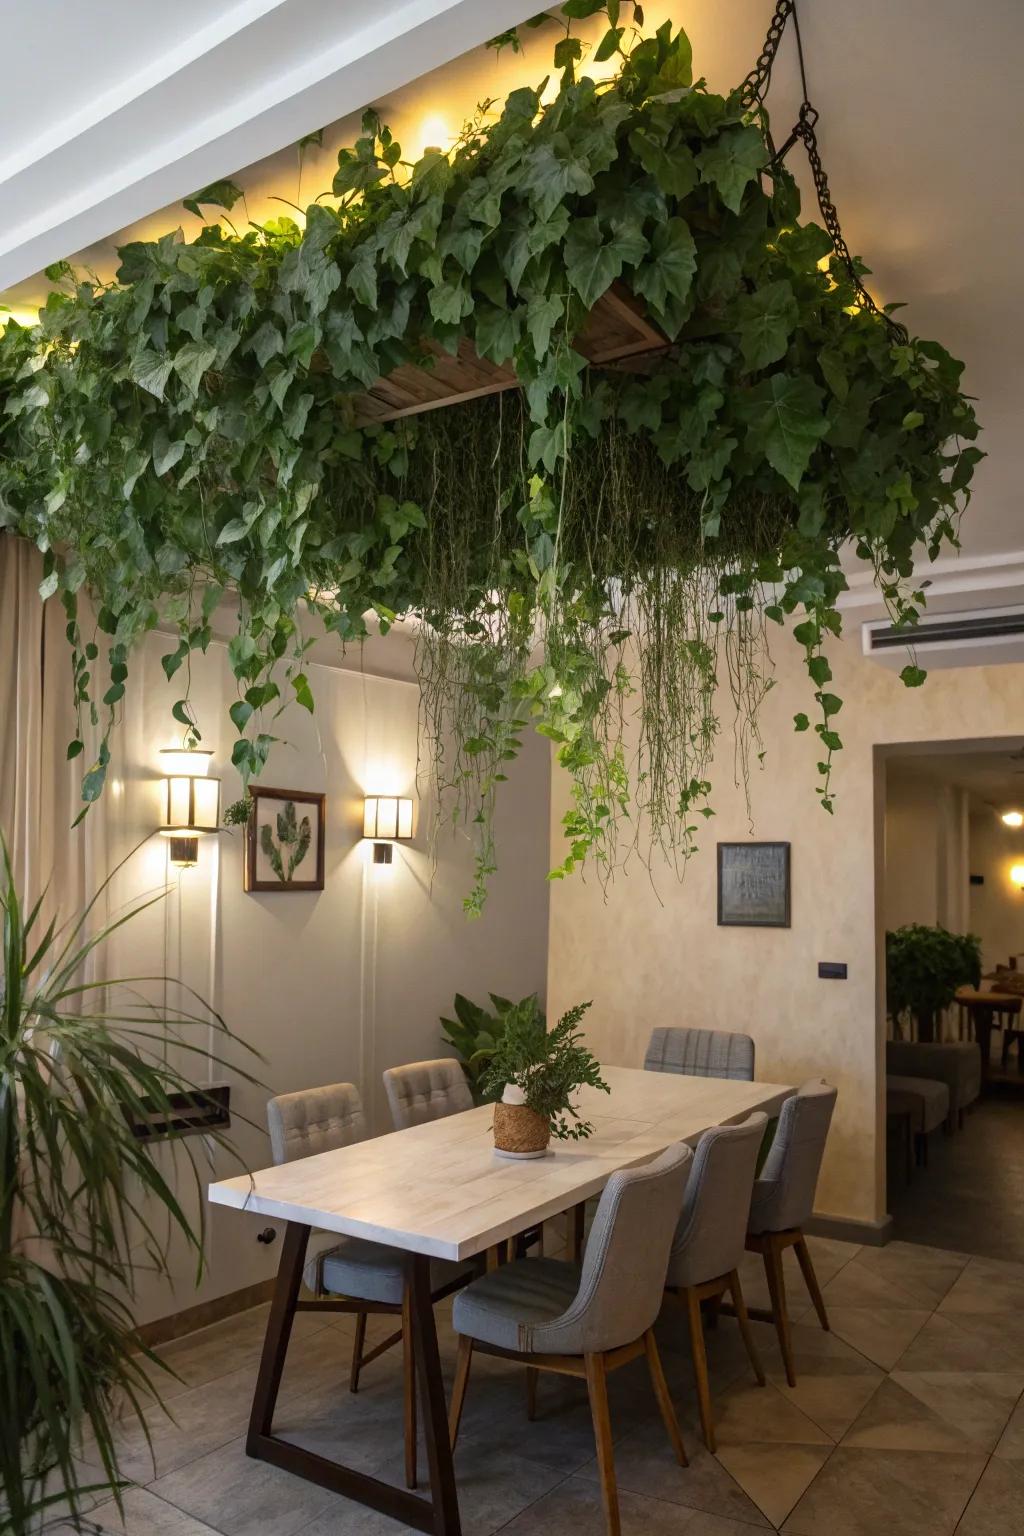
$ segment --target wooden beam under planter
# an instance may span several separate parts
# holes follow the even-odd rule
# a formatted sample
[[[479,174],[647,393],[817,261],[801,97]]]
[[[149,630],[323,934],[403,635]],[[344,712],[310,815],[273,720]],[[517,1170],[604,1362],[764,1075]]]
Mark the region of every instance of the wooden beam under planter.
[[[424,365],[402,364],[355,401],[355,425],[360,426],[386,422],[518,387],[519,381],[513,368],[479,358],[469,338],[463,338],[454,357],[429,340],[423,342]],[[626,289],[617,282],[597,301],[574,345],[590,364],[605,365],[662,351],[670,344]]]

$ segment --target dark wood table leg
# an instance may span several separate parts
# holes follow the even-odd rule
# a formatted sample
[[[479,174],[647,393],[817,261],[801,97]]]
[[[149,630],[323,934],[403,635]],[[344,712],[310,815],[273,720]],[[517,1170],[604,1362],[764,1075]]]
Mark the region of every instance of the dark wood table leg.
[[[406,1261],[410,1295],[412,1327],[433,1507],[433,1531],[436,1536],[460,1536],[461,1529],[444,1383],[441,1367],[430,1281],[430,1261],[422,1255],[407,1254]]]
[[[974,1020],[975,1036],[981,1055],[981,1073],[983,1083],[990,1077],[990,1054],[993,1020],[988,1010],[976,1009],[974,1013]]]
[[[368,1506],[430,1536],[462,1536],[451,1449],[448,1438],[446,1405],[430,1288],[429,1260],[417,1255],[405,1256],[410,1280],[412,1321],[432,1493],[431,1501],[274,1436],[273,1419],[297,1305],[314,1308],[316,1303],[297,1303],[310,1230],[309,1226],[289,1221],[285,1234],[275,1290],[268,1321],[246,1440],[246,1454],[275,1465],[299,1477]],[[396,1425],[396,1447],[400,1436],[400,1426]]]

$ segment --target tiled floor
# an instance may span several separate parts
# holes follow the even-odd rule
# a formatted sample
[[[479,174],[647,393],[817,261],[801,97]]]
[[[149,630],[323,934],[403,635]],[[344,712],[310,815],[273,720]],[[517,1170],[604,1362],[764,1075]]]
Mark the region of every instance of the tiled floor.
[[[974,1105],[968,1114],[962,1131],[949,1138],[938,1133],[931,1137],[928,1169],[916,1171],[907,1185],[897,1147],[890,1151],[889,1209],[893,1216],[895,1237],[914,1242],[924,1241],[993,1258],[1024,1262],[1024,1084],[1014,1064],[1008,1081]]]
[[[670,1312],[659,1325],[665,1366],[683,1422],[691,1466],[681,1470],[670,1454],[641,1361],[615,1374],[610,1384],[624,1536],[746,1536],[772,1529],[805,1536],[1024,1536],[1024,1266],[896,1242],[878,1250],[812,1239],[812,1249],[833,1325],[828,1335],[819,1328],[787,1255],[799,1384],[787,1388],[772,1328],[754,1324],[769,1380],[765,1389],[754,1385],[732,1319],[723,1317],[708,1337],[719,1437],[718,1455],[708,1455],[699,1440],[683,1319]],[[102,1530],[137,1536],[400,1536],[403,1526],[244,1455],[243,1436],[266,1309],[257,1309],[167,1347],[165,1356],[182,1378],[165,1388],[174,1420],[152,1416],[153,1465],[141,1433],[126,1436],[126,1468],[140,1485],[127,1496],[124,1525],[110,1504],[95,1513]],[[479,1356],[470,1384],[456,1464],[466,1536],[604,1536],[585,1389],[573,1380],[542,1377],[538,1421],[527,1423],[522,1369]],[[368,1368],[358,1397],[346,1391],[352,1322],[301,1317],[288,1362],[276,1429],[302,1443],[398,1482],[401,1473],[399,1358],[395,1351]],[[750,1257],[744,1284],[750,1304],[767,1304],[757,1260]],[[447,1307],[438,1308],[443,1356],[449,1370],[455,1349]]]

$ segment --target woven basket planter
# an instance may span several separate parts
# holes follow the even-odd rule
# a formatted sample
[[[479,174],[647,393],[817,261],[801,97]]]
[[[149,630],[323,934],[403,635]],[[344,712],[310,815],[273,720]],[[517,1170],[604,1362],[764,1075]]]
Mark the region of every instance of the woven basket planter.
[[[496,1151],[522,1156],[537,1155],[545,1151],[550,1141],[551,1133],[547,1119],[524,1104],[498,1103],[494,1109],[494,1143]]]

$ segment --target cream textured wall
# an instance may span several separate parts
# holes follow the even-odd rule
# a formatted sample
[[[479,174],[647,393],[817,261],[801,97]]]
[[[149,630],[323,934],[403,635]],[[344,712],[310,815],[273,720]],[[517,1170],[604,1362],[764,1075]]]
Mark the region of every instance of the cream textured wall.
[[[555,1013],[582,998],[594,998],[587,1031],[600,1057],[610,1063],[639,1066],[649,1031],[655,1024],[688,1024],[746,1031],[756,1040],[759,1077],[794,1083],[822,1074],[840,1089],[837,1110],[818,1193],[819,1213],[874,1222],[884,1216],[883,1072],[875,939],[884,919],[875,867],[881,867],[884,776],[878,748],[897,743],[1019,735],[1024,729],[1024,665],[934,672],[920,690],[907,691],[897,677],[861,656],[855,633],[833,648],[834,689],[846,702],[838,723],[846,746],[835,774],[838,802],[834,818],[822,813],[815,798],[815,741],[792,733],[792,715],[810,704],[797,646],[785,635],[776,640],[777,682],[764,707],[761,726],[769,749],[764,769],[752,775],[750,824],[742,793],[732,782],[732,740],[725,731],[714,776],[716,814],[681,885],[660,868],[652,881],[638,864],[604,893],[594,877],[558,882],[552,891],[548,982],[549,1012]],[[792,842],[792,926],[788,931],[716,927],[715,842],[747,838]],[[552,797],[552,849],[557,857],[568,790],[563,775],[556,774]],[[846,961],[847,981],[818,980],[817,961]]]
[[[396,848],[394,866],[382,873],[369,864],[360,838],[362,792],[415,793],[418,690],[409,683],[314,665],[309,668],[318,706],[314,717],[295,707],[273,728],[289,739],[274,748],[263,781],[276,787],[327,790],[326,887],[322,893],[243,894],[241,832],[202,842],[198,866],[180,873],[167,867],[165,840],[152,836],[129,860],[112,891],[112,908],[171,882],[169,896],[119,933],[109,955],[107,975],[167,974],[185,981],[216,1006],[232,1029],[265,1059],[247,1064],[265,1086],[247,1085],[233,1072],[234,1139],[243,1167],[258,1168],[271,1161],[264,1126],[267,1094],[346,1079],[358,1084],[377,1132],[389,1129],[380,1082],[385,1066],[441,1054],[439,1019],[458,989],[484,1001],[488,990],[516,996],[544,988],[546,955],[549,756],[546,742],[531,739],[502,792],[498,818],[499,866],[485,914],[477,923],[465,919],[460,903],[471,882],[472,861],[466,840],[441,839],[434,871],[424,833],[431,807],[421,800],[417,838]],[[152,635],[135,664],[106,796],[71,838],[83,836],[93,817],[105,818],[111,865],[151,832],[158,819],[158,748],[175,743],[169,707],[181,692],[181,673],[168,685],[158,661],[168,642]],[[275,1271],[281,1246],[256,1243],[262,1223],[219,1206],[206,1210],[207,1277],[194,1289],[195,1260],[179,1249],[175,1293],[142,1281],[136,1309],[140,1321],[166,1315],[265,1278]],[[240,791],[229,761],[233,731],[225,712],[236,691],[223,648],[214,644],[206,657],[194,657],[192,697],[228,804]],[[196,1137],[186,1144],[198,1157],[203,1181],[240,1168]],[[180,1153],[181,1187],[196,1220],[203,1214]],[[204,1081],[202,1056],[192,1069]]]

